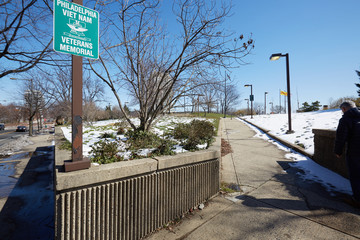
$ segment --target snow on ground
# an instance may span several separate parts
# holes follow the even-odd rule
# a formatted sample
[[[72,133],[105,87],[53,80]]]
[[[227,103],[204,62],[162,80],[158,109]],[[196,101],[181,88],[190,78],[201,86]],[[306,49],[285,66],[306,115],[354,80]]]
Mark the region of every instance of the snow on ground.
[[[287,114],[258,115],[251,119],[250,116],[243,117],[247,120],[270,131],[273,134],[280,138],[292,143],[300,143],[304,145],[307,152],[313,155],[314,148],[312,128],[329,129],[336,130],[338,122],[342,115],[340,110],[327,110],[322,111],[303,113],[292,113],[292,127],[295,133],[291,134],[286,134],[288,127],[288,121]],[[329,192],[342,192],[348,194],[352,193],[349,181],[341,176],[319,165],[310,159],[271,139],[265,134],[249,124],[247,125],[256,131],[255,137],[259,137],[276,145],[285,152],[285,157],[294,160],[293,167],[301,168],[304,172],[300,177],[321,183]],[[83,153],[86,157],[90,155],[91,145],[100,140],[99,136],[104,132],[117,134],[117,127],[113,125],[120,120],[108,120],[93,123],[92,126],[83,126]],[[173,128],[174,123],[187,123],[194,119],[185,117],[163,117],[158,120],[153,129],[154,132],[163,137],[164,130]],[[61,128],[66,138],[71,142],[71,126]],[[187,151],[177,144],[175,152],[177,153]],[[123,152],[123,155],[129,157],[130,152]],[[118,135],[118,138],[125,139],[125,135]],[[139,124],[138,119],[133,120],[135,125]],[[144,154],[148,152],[148,149],[144,149]],[[125,151],[125,147],[121,150]]]
[[[242,117],[246,120],[258,126],[268,130],[274,135],[284,140],[295,144],[300,143],[305,146],[305,151],[311,154],[314,154],[314,146],[312,129],[329,129],[336,130],[338,122],[342,115],[341,110],[325,110],[321,111],[302,113],[292,113],[292,129],[296,132],[292,134],[286,134],[288,127],[288,114],[254,115],[252,120],[250,116]],[[261,138],[274,144],[281,150],[285,151],[285,157],[296,161],[291,166],[302,169],[305,172],[300,175],[304,179],[311,180],[322,184],[330,193],[335,191],[352,195],[352,192],[349,180],[321,166],[307,157],[294,151],[287,147],[272,139],[263,132],[240,119],[238,119],[246,124],[256,132],[255,137]]]
[[[270,131],[270,133],[288,142],[295,144],[303,144],[305,147],[305,151],[311,154],[315,153],[314,152],[314,145],[313,140],[314,134],[312,133],[312,129],[329,129],[336,130],[339,120],[342,116],[341,110],[333,109],[329,110],[301,113],[292,113],[292,129],[296,132],[292,134],[285,134],[288,129],[288,114],[254,115],[252,120],[250,116],[242,117],[250,122],[254,124]]]
[[[100,135],[106,132],[107,133],[114,134],[117,138],[122,140],[126,140],[126,137],[123,135],[117,135],[117,131],[118,127],[114,125],[120,122],[120,120],[107,120],[95,122],[87,126],[83,125],[83,155],[86,156],[91,157],[90,151],[92,150],[91,146],[100,140]],[[152,130],[155,133],[162,137],[166,130],[172,129],[176,123],[188,123],[195,119],[206,120],[205,118],[179,117],[166,116],[158,118]],[[71,126],[66,127],[61,128],[66,139],[71,142],[72,140],[71,130]],[[125,160],[129,158],[131,153],[126,151],[124,142],[119,150],[121,153],[118,155],[124,156]],[[174,152],[179,153],[188,151],[176,144]],[[152,150],[148,149],[144,149],[138,152],[139,155],[146,155]],[[136,126],[140,124],[139,119],[133,118],[132,123]],[[206,148],[206,145],[198,145],[199,148]]]
[[[8,143],[4,144],[0,146],[0,157],[3,156],[11,155],[20,150],[24,147],[28,145],[32,144],[32,143],[28,135],[23,135],[15,139],[13,139]]]

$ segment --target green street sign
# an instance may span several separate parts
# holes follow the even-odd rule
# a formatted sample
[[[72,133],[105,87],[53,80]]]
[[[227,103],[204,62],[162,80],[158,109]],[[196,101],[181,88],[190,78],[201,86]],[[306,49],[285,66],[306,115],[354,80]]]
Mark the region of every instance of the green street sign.
[[[99,13],[96,11],[74,3],[63,0],[54,0],[54,8],[53,27],[54,31],[53,35],[54,39],[53,47],[55,51],[61,52],[94,59],[98,59],[99,55]]]

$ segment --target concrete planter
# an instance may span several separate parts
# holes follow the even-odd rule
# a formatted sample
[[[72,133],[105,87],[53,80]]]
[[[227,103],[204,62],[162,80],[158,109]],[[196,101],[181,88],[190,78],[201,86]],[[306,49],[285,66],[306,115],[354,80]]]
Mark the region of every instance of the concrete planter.
[[[57,169],[55,177],[56,200],[55,213],[55,239],[107,239],[140,239],[172,220],[176,219],[193,207],[214,196],[219,190],[220,139],[218,139],[213,146],[206,150],[190,153],[185,153],[172,156],[165,156],[154,159],[143,159],[93,166],[89,169],[65,173],[60,170],[64,160],[69,159],[70,153],[56,149],[56,161]]]

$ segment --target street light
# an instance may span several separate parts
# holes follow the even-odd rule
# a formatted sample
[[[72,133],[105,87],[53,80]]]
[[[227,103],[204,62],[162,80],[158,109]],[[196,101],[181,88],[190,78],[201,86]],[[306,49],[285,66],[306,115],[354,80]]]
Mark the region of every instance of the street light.
[[[254,99],[252,87],[252,84],[247,84],[243,86],[246,87],[251,87],[251,93],[250,97],[251,105],[251,118],[253,118],[253,103]]]
[[[287,132],[286,132],[287,134],[294,133],[293,129],[292,131],[291,118],[291,99],[290,94],[291,96],[290,89],[290,81],[289,64],[289,54],[287,53],[285,54],[277,53],[271,55],[270,58],[271,61],[276,60],[277,60],[281,57],[286,57],[286,62],[287,80],[287,88],[288,106],[288,120],[289,128]]]
[[[273,111],[273,102],[270,102],[268,103],[272,105],[271,110],[272,113]]]
[[[268,93],[269,92],[265,92],[264,96],[265,94],[265,99],[264,110],[266,116],[266,96]]]
[[[247,114],[249,114],[249,99],[243,99],[247,101]]]

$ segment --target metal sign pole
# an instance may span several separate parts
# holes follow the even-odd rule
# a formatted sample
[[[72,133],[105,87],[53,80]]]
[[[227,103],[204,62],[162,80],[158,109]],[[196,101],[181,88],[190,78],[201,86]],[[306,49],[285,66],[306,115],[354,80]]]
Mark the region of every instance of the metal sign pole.
[[[74,171],[88,168],[90,167],[90,163],[89,159],[83,158],[83,154],[82,141],[83,140],[82,133],[82,72],[82,57],[78,56],[72,55],[72,162],[64,162],[65,172]],[[73,0],[73,2],[82,5],[82,0]]]

